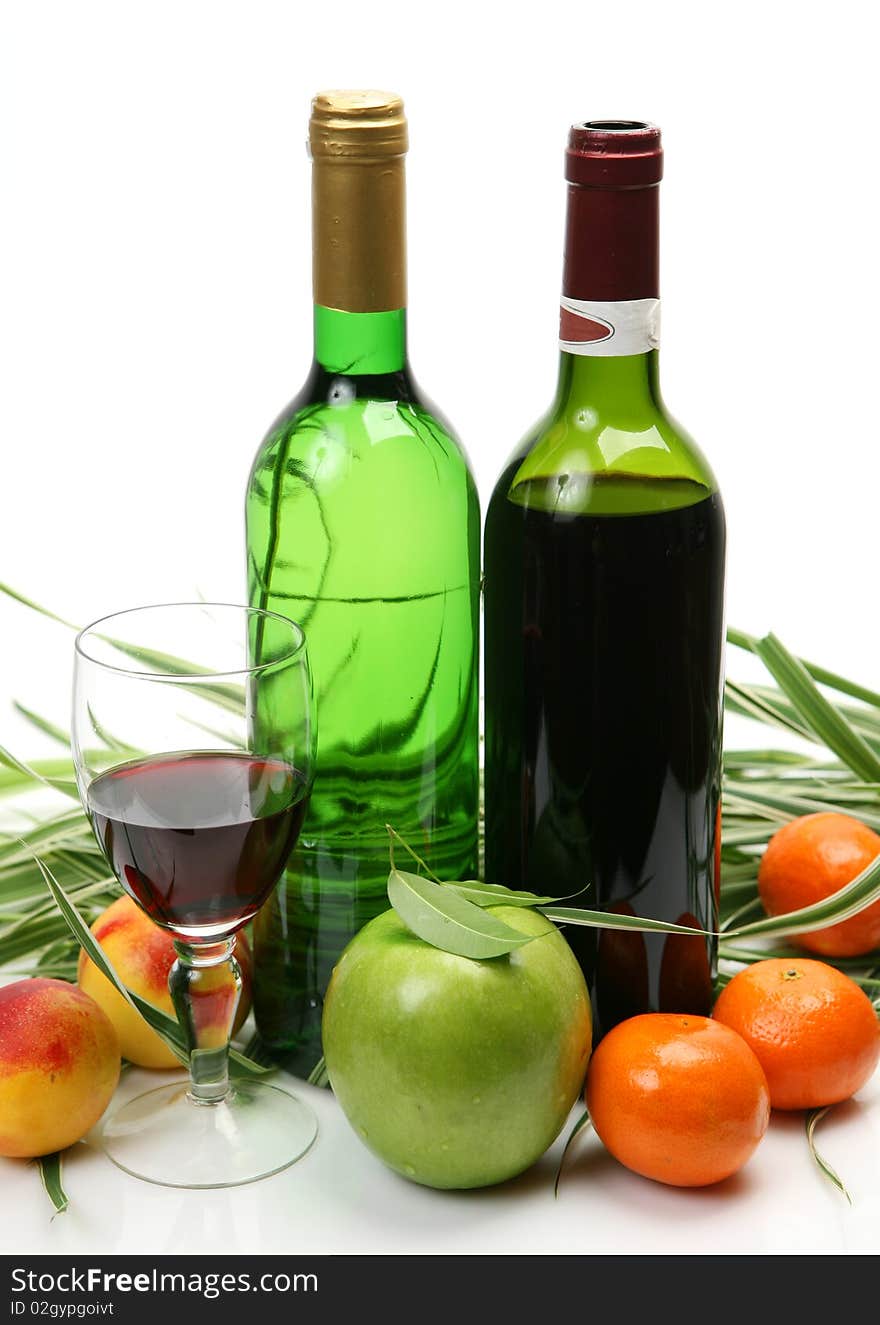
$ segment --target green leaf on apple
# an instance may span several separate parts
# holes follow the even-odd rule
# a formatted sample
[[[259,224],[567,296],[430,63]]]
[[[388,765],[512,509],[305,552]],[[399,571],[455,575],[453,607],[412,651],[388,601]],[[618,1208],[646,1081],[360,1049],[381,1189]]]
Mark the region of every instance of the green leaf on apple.
[[[500,905],[524,907],[536,907],[565,900],[558,897],[537,895],[530,892],[511,890],[502,885],[486,884],[472,879],[460,882],[449,882],[444,886],[481,908]]]
[[[459,956],[475,959],[489,959],[509,954],[538,936],[524,935],[446,885],[392,867],[388,881],[388,896],[394,910],[407,927],[418,937],[435,947]],[[546,933],[552,933],[552,926],[548,926]]]

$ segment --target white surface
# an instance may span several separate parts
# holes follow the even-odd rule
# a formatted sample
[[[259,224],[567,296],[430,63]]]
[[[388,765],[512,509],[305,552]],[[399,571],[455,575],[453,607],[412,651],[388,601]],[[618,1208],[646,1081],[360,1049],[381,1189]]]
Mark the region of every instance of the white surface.
[[[640,115],[661,123],[668,155],[662,199],[663,378],[668,401],[703,445],[721,479],[730,523],[728,619],[755,634],[772,627],[795,649],[875,686],[877,429],[874,404],[880,269],[876,260],[876,15],[862,0],[826,6],[744,0],[735,6],[545,0],[538,10],[494,4],[332,3],[78,0],[11,2],[0,10],[0,110],[4,201],[0,216],[0,577],[78,622],[146,600],[242,596],[243,487],[259,437],[298,387],[310,359],[309,182],[304,143],[310,94],[324,86],[386,85],[404,94],[410,117],[409,208],[412,357],[416,373],[462,434],[486,499],[508,453],[553,393],[563,229],[562,150],[573,119]],[[481,1195],[430,1195],[394,1177],[363,1151],[326,1095],[316,1097],[324,1128],[313,1153],[286,1174],[238,1191],[184,1196],[134,1183],[82,1146],[67,1167],[72,1212],[52,1222],[34,1172],[0,1162],[0,1236],[19,1251],[636,1250],[874,1250],[880,1240],[880,1137],[876,1086],[826,1125],[821,1143],[854,1189],[851,1211],[810,1166],[799,1120],[780,1119],[742,1178],[696,1195],[666,1190],[625,1174],[590,1139],[554,1204],[551,1159],[514,1185]],[[42,745],[11,713],[12,696],[67,724],[71,638],[62,630],[0,600],[0,739],[33,756]]]
[[[485,502],[508,454],[551,397],[555,382],[564,213],[563,148],[571,121],[596,117],[650,117],[662,126],[667,154],[662,206],[663,383],[669,404],[702,445],[721,479],[730,525],[728,619],[755,634],[773,627],[793,648],[838,670],[875,675],[876,490],[880,465],[875,404],[880,266],[876,260],[876,9],[862,0],[801,4],[548,0],[535,9],[491,3],[334,0],[332,6],[263,0],[244,6],[219,0],[15,0],[0,7],[0,111],[4,199],[0,215],[0,577],[79,622],[140,602],[243,594],[243,486],[261,436],[302,382],[311,356],[309,169],[304,147],[310,95],[325,86],[388,86],[404,94],[410,119],[409,200],[411,347],[415,373],[457,428],[471,456]],[[0,697],[11,693],[66,720],[70,641],[0,600]],[[0,704],[0,740],[15,735],[8,707]]]
[[[838,1108],[819,1130],[820,1147],[847,1182],[854,1200],[852,1209],[816,1170],[807,1152],[802,1115],[774,1115],[764,1142],[741,1173],[717,1187],[689,1191],[664,1187],[631,1174],[610,1157],[593,1134],[581,1135],[570,1157],[557,1201],[552,1192],[561,1140],[529,1173],[502,1187],[467,1193],[443,1193],[417,1187],[383,1167],[357,1140],[329,1093],[284,1080],[319,1112],[320,1132],[312,1152],[286,1172],[250,1186],[215,1192],[180,1192],[151,1186],[126,1176],[89,1145],[76,1146],[65,1168],[71,1210],[55,1219],[35,1171],[20,1163],[0,1160],[0,1190],[5,1216],[0,1224],[0,1254],[321,1253],[586,1253],[877,1252],[880,1235],[880,1075],[857,1101]],[[155,1074],[131,1073],[123,1089],[132,1093],[165,1078]]]

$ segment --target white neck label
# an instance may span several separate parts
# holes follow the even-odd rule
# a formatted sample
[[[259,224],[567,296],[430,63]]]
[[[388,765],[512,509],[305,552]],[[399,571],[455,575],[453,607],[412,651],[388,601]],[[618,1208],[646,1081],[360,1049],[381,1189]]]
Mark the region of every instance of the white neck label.
[[[619,357],[641,354],[659,348],[660,301],[656,298],[622,301],[604,301],[582,300],[563,295],[560,302],[560,349],[571,354],[601,357]]]

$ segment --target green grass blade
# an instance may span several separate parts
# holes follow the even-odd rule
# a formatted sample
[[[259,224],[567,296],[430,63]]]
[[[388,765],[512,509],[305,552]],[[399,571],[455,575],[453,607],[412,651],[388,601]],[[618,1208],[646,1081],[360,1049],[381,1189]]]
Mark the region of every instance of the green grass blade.
[[[326,1088],[330,1085],[328,1072],[327,1071],[325,1060],[322,1056],[317,1062],[307,1078],[307,1083],[317,1087]]]
[[[173,655],[102,636],[104,640],[135,661],[145,664],[151,675],[155,673],[156,679],[160,681],[169,675],[188,678],[211,677],[211,671]],[[222,707],[239,714],[245,711],[245,687],[228,683],[206,681],[202,684],[190,684],[187,688],[190,693],[197,693]]]
[[[136,661],[143,662],[160,673],[170,671],[183,676],[210,675],[210,671],[199,667],[175,656],[102,636],[105,640]],[[238,713],[243,712],[245,699],[243,687],[219,683],[201,687],[197,686],[189,687],[217,703]],[[0,581],[0,592],[34,611],[75,631],[81,628],[54,613]]]
[[[18,794],[34,787],[34,772],[41,779],[46,778],[50,779],[55,778],[71,782],[75,781],[72,761],[68,759],[44,759],[31,761],[26,772],[16,768],[7,766],[0,767],[0,795]]]
[[[536,908],[546,917],[560,924],[572,924],[593,928],[692,935],[708,933],[695,927],[686,926],[618,913],[556,906],[541,906]]]
[[[14,935],[23,928],[46,915],[53,915],[56,910],[55,900],[51,898],[41,904],[34,907],[23,917],[0,930],[0,942]],[[75,896],[76,904],[80,904],[91,897],[98,895],[103,897],[116,880],[106,877],[70,892],[71,901]]]
[[[241,1051],[244,1058],[269,1070],[274,1070],[274,1064],[271,1056],[259,1032],[256,1029]]]
[[[65,923],[59,916],[46,920],[30,929],[22,932],[8,940],[0,941],[0,961],[4,966],[32,956],[34,952],[40,951],[51,943],[65,936]]]
[[[61,617],[20,593],[4,583],[0,582],[0,592],[32,610],[74,631],[78,631],[79,627]]]
[[[782,937],[804,933],[838,923],[858,913],[880,898],[880,855],[848,884],[828,897],[799,910],[749,923],[725,932],[725,941],[761,935]]]
[[[506,905],[532,909],[542,905],[549,905],[564,901],[565,897],[543,896],[524,891],[511,890],[502,885],[485,884],[480,881],[449,882],[444,886],[478,906],[484,908],[500,905]]]
[[[808,740],[815,741],[815,735],[777,700],[757,693],[754,687],[747,686],[728,679],[725,683],[725,702],[728,709],[742,716],[753,719],[764,724],[771,723]]]
[[[81,811],[74,810],[57,816],[29,831],[18,835],[0,833],[0,837],[7,838],[6,844],[0,847],[0,870],[33,859],[33,853],[37,848],[44,853],[49,850],[55,850],[62,844],[75,848],[78,853],[99,857],[101,852],[92,834],[90,826]]]
[[[129,755],[142,752],[111,734],[98,718],[89,704],[87,710],[90,725],[94,733],[106,748],[106,751],[114,754],[121,753]],[[105,752],[101,752],[106,756]]]
[[[722,870],[722,890],[735,888],[748,883],[754,885],[757,880],[758,860],[754,860],[740,864],[727,864]]]
[[[725,911],[725,918],[721,926],[721,934],[727,934],[735,931],[751,918],[765,915],[762,904],[757,896],[753,896],[730,911]]]
[[[828,810],[828,803],[824,800],[795,795],[773,795],[738,786],[736,790],[729,793],[728,800],[735,803],[763,807],[768,810],[777,812],[786,820],[796,817]],[[880,812],[863,810],[857,817],[868,826],[880,831]]]
[[[0,764],[23,775],[31,781],[62,792],[74,798],[78,798],[78,793],[75,782],[71,779],[48,777],[40,773],[36,768],[21,761],[0,744]]]
[[[853,1204],[851,1195],[836,1171],[821,1154],[817,1148],[815,1140],[815,1132],[819,1124],[825,1117],[832,1106],[827,1106],[810,1111],[805,1117],[805,1127],[808,1145],[812,1157],[821,1172],[846,1199],[851,1206]]]
[[[66,1212],[69,1206],[69,1200],[64,1189],[62,1181],[62,1152],[56,1152],[41,1158],[37,1161],[42,1184],[57,1214],[62,1214]]]
[[[727,944],[722,937],[722,941],[719,946],[718,953],[719,959],[745,964],[772,958],[793,959],[806,956],[804,952],[789,945],[783,945],[771,947],[751,948],[736,944]]]
[[[554,1186],[554,1197],[558,1197],[560,1182],[565,1162],[573,1142],[584,1129],[592,1126],[590,1115],[586,1110],[575,1124],[566,1141],[557,1169]]]
[[[188,725],[219,740],[223,746],[233,749],[243,749],[245,744],[242,734],[226,731],[191,718],[184,718]]]
[[[859,778],[869,781],[880,781],[880,758],[834,706],[820,691],[801,662],[792,656],[772,633],[756,643],[756,651],[813,734],[840,758]]]
[[[732,829],[722,833],[722,853],[731,848],[766,844],[769,836],[769,821],[762,820],[749,827]]]
[[[39,730],[69,750],[71,743],[70,734],[48,720],[27,707],[18,700],[12,700],[13,707],[26,721]]]
[[[825,761],[818,759],[809,759],[793,751],[776,750],[768,748],[763,750],[759,749],[740,749],[725,751],[723,755],[724,768],[728,775],[739,775],[741,771],[751,771],[758,768],[763,769],[768,767],[811,770],[824,766]]]
[[[797,659],[815,682],[826,685],[842,693],[876,707],[880,707],[880,693],[860,685],[805,659]],[[758,655],[759,639],[731,627],[727,631],[728,642]]]

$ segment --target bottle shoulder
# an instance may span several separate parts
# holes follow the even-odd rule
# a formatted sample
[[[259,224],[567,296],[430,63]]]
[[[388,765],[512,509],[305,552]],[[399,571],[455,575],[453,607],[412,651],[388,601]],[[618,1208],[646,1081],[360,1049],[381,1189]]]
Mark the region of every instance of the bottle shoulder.
[[[439,472],[463,471],[470,485],[474,484],[465,450],[445,416],[423,395],[408,371],[384,375],[359,376],[330,374],[316,365],[303,387],[273,423],[257,451],[251,475],[294,459],[296,470],[306,470],[317,479],[332,458],[335,472],[341,463],[348,470],[354,463],[374,470],[390,463],[401,463],[409,467],[425,465]]]
[[[691,503],[718,492],[718,483],[707,459],[689,432],[669,413],[658,393],[647,406],[643,399],[630,409],[625,400],[611,409],[571,399],[558,400],[527,433],[508,461],[493,494],[525,505],[558,510],[606,512],[662,509]]]

